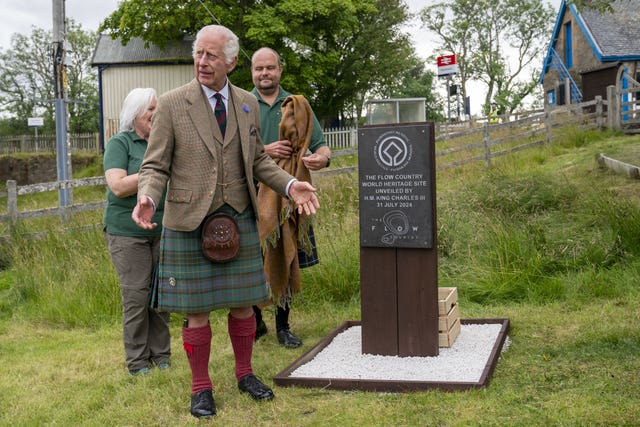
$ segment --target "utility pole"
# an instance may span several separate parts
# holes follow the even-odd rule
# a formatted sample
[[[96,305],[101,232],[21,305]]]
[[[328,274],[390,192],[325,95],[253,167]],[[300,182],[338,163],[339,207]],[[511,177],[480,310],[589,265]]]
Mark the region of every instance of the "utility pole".
[[[68,118],[66,101],[67,95],[67,72],[65,64],[66,56],[66,49],[65,0],[52,0],[53,12],[53,50],[54,101],[55,109],[56,137],[57,167],[57,177],[58,181],[65,181],[71,179],[71,159],[68,135]],[[72,196],[71,189],[65,186],[59,190],[59,207],[64,208],[72,205]]]
[[[451,94],[451,76],[447,76],[447,90],[446,88],[447,94],[447,106],[448,104],[447,113],[447,120],[449,124],[451,121],[451,99],[450,101]]]

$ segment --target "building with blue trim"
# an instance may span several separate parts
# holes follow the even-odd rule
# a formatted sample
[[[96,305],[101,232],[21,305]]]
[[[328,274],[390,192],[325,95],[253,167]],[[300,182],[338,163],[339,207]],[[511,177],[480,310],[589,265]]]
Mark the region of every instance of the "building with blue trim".
[[[577,103],[592,100],[598,95],[606,99],[608,86],[615,85],[618,72],[621,67],[625,67],[628,75],[639,81],[638,62],[640,58],[640,0],[617,0],[611,3],[612,11],[604,12],[586,7],[579,9],[574,5],[562,0],[539,80],[543,86],[545,95],[545,105],[561,105],[569,103]]]

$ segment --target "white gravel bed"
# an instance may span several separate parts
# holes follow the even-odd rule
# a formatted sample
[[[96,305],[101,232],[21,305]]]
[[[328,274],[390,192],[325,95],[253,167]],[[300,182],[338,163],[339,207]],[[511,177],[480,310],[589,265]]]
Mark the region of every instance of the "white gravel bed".
[[[492,350],[498,338],[502,324],[466,324],[461,326],[461,331],[451,348],[439,348],[439,355],[434,357],[405,357],[362,354],[361,335],[361,326],[352,326],[340,333],[310,361],[293,371],[289,377],[306,378],[358,379],[412,381],[445,382],[479,382]],[[508,347],[508,337],[503,346],[503,352]]]

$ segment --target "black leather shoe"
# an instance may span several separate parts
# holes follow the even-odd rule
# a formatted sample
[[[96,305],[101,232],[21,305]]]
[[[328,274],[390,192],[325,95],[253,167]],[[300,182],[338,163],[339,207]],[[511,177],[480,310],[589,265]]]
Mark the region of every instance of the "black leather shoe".
[[[248,393],[253,399],[258,400],[270,400],[274,398],[274,395],[271,389],[260,381],[256,376],[252,374],[248,374],[242,378],[238,381],[238,388],[242,391]]]
[[[267,334],[268,330],[267,326],[263,320],[262,320],[257,324],[255,335],[254,342],[258,342],[259,338]]]
[[[216,409],[212,394],[212,390],[203,390],[191,396],[191,413],[194,417],[199,418],[210,418],[216,414]]]
[[[294,335],[287,329],[277,331],[277,337],[280,344],[287,348],[297,348],[302,345],[302,341]]]

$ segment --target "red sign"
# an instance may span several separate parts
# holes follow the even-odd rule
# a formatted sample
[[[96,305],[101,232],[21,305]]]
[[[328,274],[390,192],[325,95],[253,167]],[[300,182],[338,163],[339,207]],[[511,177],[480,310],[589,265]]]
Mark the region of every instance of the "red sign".
[[[456,57],[456,55],[446,55],[437,57],[438,75],[439,77],[451,75],[458,73],[458,67]]]
[[[446,56],[441,56],[437,57],[437,63],[438,67],[453,65],[457,64],[456,59],[456,55],[444,55]]]

